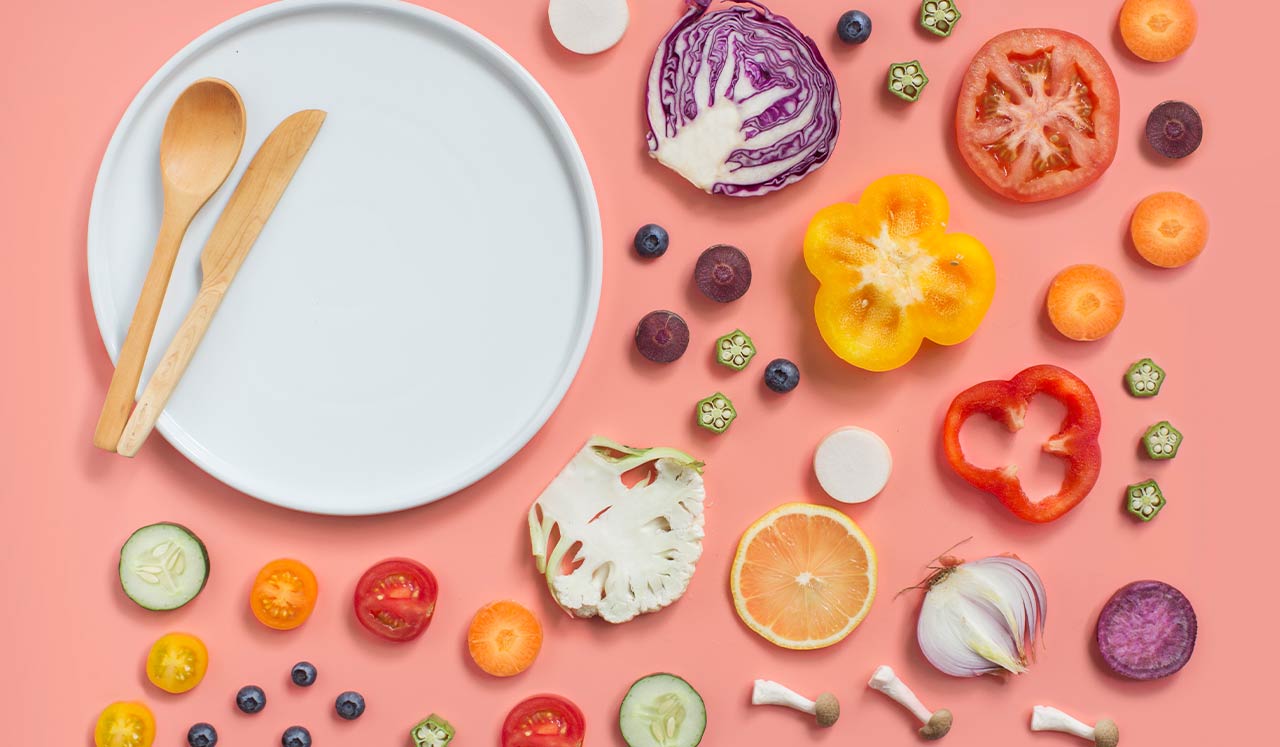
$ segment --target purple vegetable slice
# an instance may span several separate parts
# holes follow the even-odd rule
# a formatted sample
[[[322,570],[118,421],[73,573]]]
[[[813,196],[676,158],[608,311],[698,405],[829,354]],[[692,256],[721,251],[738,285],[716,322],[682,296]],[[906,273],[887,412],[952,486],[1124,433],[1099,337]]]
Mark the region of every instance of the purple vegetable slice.
[[[1195,108],[1184,101],[1164,101],[1155,107],[1149,115],[1146,125],[1146,136],[1153,149],[1161,155],[1173,159],[1186,157],[1198,149],[1203,137],[1203,127],[1201,117]]]
[[[647,88],[648,143],[650,155],[708,193],[740,197],[759,196],[793,184],[827,163],[839,133],[840,103],[834,78],[815,43],[784,17],[774,14],[755,0],[728,0],[710,11],[711,0],[686,0],[689,9],[660,42],[650,70]]]
[[[1118,590],[1104,606],[1097,623],[1097,640],[1100,652],[1109,667],[1119,675],[1133,679],[1150,680],[1168,676],[1178,671],[1189,661],[1194,649],[1197,633],[1197,619],[1191,603],[1181,592],[1169,584],[1152,580],[1132,582]]]
[[[726,303],[736,300],[746,293],[750,286],[752,277],[751,267],[748,258],[741,250],[733,246],[720,244],[710,247],[701,254],[695,266],[694,279],[699,290],[710,299],[719,303]]]
[[[645,315],[638,324],[635,333],[635,344],[638,350],[645,358],[658,363],[669,363],[681,357],[686,350],[689,343],[689,329],[684,319],[674,312],[663,310],[657,310]]]

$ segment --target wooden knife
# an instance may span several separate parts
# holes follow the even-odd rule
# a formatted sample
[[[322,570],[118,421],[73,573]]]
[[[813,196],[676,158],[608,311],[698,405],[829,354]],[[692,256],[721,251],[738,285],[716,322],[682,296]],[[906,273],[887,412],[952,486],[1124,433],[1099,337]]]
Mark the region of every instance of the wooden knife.
[[[326,117],[326,113],[319,110],[304,110],[289,116],[272,131],[253,158],[219,218],[201,254],[202,282],[196,299],[136,404],[117,445],[117,453],[129,457],[134,456],[148,437],[190,362],[229,286],[309,149]]]

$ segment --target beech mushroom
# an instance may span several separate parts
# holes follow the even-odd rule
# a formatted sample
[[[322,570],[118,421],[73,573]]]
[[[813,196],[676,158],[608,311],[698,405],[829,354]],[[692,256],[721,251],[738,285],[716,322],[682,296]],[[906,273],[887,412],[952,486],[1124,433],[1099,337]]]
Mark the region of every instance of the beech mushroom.
[[[910,711],[924,725],[917,731],[925,740],[938,740],[949,732],[953,722],[953,716],[949,710],[943,709],[932,711],[924,706],[914,693],[896,674],[889,665],[881,665],[874,672],[868,683],[868,687],[883,693]]]
[[[1037,705],[1033,709],[1030,727],[1032,731],[1055,731],[1067,733],[1093,742],[1096,747],[1117,747],[1119,740],[1118,727],[1111,719],[1102,719],[1092,727],[1055,708]]]
[[[821,693],[814,702],[776,682],[758,679],[753,682],[752,705],[774,705],[788,707],[815,716],[818,727],[830,727],[838,720],[840,709],[837,699],[830,693]]]

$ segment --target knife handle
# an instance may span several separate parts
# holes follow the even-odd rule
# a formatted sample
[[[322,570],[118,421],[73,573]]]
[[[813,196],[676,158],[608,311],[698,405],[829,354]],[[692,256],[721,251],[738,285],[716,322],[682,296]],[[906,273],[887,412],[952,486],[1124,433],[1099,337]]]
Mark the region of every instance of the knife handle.
[[[229,286],[226,281],[202,284],[196,299],[146,386],[133,411],[116,446],[117,453],[127,457],[134,457],[153,429],[159,417],[186,370]]]

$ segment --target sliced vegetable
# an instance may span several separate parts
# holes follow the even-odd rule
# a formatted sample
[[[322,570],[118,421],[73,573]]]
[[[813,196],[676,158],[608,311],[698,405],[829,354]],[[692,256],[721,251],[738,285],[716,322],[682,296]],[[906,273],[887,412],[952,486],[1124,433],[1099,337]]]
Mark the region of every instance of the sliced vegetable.
[[[709,247],[699,257],[695,266],[694,277],[696,286],[708,298],[719,303],[726,303],[736,300],[744,295],[750,287],[752,276],[750,263],[746,255],[737,247],[721,244]]]
[[[914,102],[918,100],[929,80],[918,60],[912,60],[907,62],[893,63],[889,67],[887,83],[889,92],[895,96],[907,102]]]
[[[293,629],[304,623],[314,609],[318,593],[318,584],[313,572],[301,561],[285,558],[269,562],[258,573],[250,593],[250,607],[257,620],[268,627],[279,630]]]
[[[1190,0],[1125,0],[1119,15],[1119,29],[1124,43],[1135,55],[1144,60],[1154,62],[1168,61],[1184,53],[1193,43],[1197,33],[1198,21],[1196,9]]]
[[[1167,460],[1175,458],[1183,440],[1182,434],[1167,421],[1161,421],[1150,426],[1144,434],[1142,440],[1144,448],[1148,457],[1154,460]]]
[[[1118,728],[1113,720],[1103,718],[1094,726],[1090,726],[1055,708],[1037,705],[1033,709],[1030,725],[1031,731],[1056,731],[1070,734],[1093,742],[1096,747],[1117,747],[1119,740]]]
[[[1158,395],[1166,376],[1165,371],[1150,358],[1144,358],[1132,364],[1126,373],[1125,381],[1130,393],[1135,397],[1148,398]]]
[[[850,10],[841,15],[837,24],[837,34],[840,40],[848,44],[861,44],[869,39],[872,29],[872,22],[870,17],[864,12],[860,10]]]
[[[707,723],[705,704],[699,693],[684,679],[672,674],[659,673],[640,678],[629,689],[621,704],[619,712],[619,725],[622,736],[628,747],[695,747],[701,742]]]
[[[585,718],[577,705],[558,695],[545,694],[528,698],[515,706],[506,717],[502,729],[502,747],[582,747],[585,733]]]
[[[697,402],[695,409],[695,419],[698,425],[717,434],[724,433],[737,417],[737,412],[730,399],[722,394],[717,392]]]
[[[635,333],[635,344],[637,349],[645,358],[658,363],[668,363],[678,359],[684,354],[689,343],[690,335],[688,326],[684,319],[674,312],[663,310],[658,310],[646,314],[637,325]]]
[[[926,31],[941,37],[949,37],[962,16],[961,12],[952,0],[923,0],[921,4],[920,17],[920,24]]]
[[[943,428],[944,452],[949,463],[960,476],[975,487],[996,496],[1015,515],[1028,521],[1041,523],[1055,520],[1079,504],[1095,485],[1101,470],[1101,451],[1098,441],[1101,425],[1101,414],[1096,400],[1086,383],[1067,370],[1051,365],[1038,365],[1024,370],[1008,381],[997,380],[980,383],[958,394],[948,409]],[[1066,406],[1066,412],[1058,433],[1044,442],[1043,451],[1066,459],[1067,469],[1062,488],[1053,495],[1034,500],[1027,496],[1018,478],[1016,464],[997,468],[981,468],[967,462],[960,444],[959,433],[970,416],[981,413],[1004,425],[1012,432],[1022,429],[1030,400],[1037,394],[1049,395]]]
[[[638,615],[658,611],[679,599],[687,588],[702,552],[704,531],[702,463],[682,452],[665,446],[637,450],[597,436],[590,439],[541,494],[528,513],[532,551],[538,571],[544,574],[551,594],[560,607],[575,617],[599,616],[612,623],[627,622]],[[648,470],[648,475],[628,487],[621,477],[634,469]]]
[[[811,221],[803,241],[806,266],[821,284],[815,302],[815,319],[824,340],[832,351],[851,364],[871,371],[886,371],[903,365],[914,356],[925,338],[946,346],[964,341],[977,330],[995,294],[995,269],[990,254],[978,240],[964,233],[946,233],[950,208],[944,192],[933,182],[921,176],[901,175],[881,178],[864,190],[857,204],[837,203],[818,212]]]
[[[816,44],[787,20],[753,0],[732,0],[710,11],[711,0],[686,0],[688,11],[661,40],[650,68],[647,90],[648,143],[650,155],[707,193],[744,197],[763,195],[798,181],[827,163],[839,132],[840,102],[834,79]]]
[[[472,658],[480,669],[491,675],[503,677],[515,675],[531,666],[540,650],[544,638],[540,623],[530,610],[513,601],[502,600],[490,603],[481,608],[472,619],[468,632],[468,649]]]
[[[1129,485],[1126,489],[1126,508],[1129,514],[1142,521],[1150,521],[1160,512],[1166,502],[1162,492],[1155,480],[1148,480],[1143,482]]]
[[[354,606],[357,619],[365,629],[386,640],[400,642],[416,639],[429,627],[435,612],[439,586],[435,575],[423,564],[409,558],[391,558],[375,564],[362,575],[355,589]]]
[[[628,28],[630,16],[627,0],[550,0],[548,7],[548,20],[553,33],[559,43],[569,51],[585,55],[600,53],[616,45]]]
[[[1198,626],[1195,612],[1189,600],[1176,588],[1160,581],[1144,580],[1131,583],[1118,590],[1104,606],[1097,623],[1097,641],[1102,658],[1115,673],[1132,679],[1149,680],[1169,676],[1185,666],[1194,651]]]
[[[449,722],[440,716],[433,713],[417,724],[411,729],[411,737],[414,743],[414,747],[447,747],[456,735],[456,730]]]
[[[941,672],[958,677],[969,677],[1006,672],[1022,674],[1033,660],[1037,642],[1043,633],[1047,604],[1045,589],[1038,574],[1026,563],[1013,556],[998,556],[967,562],[948,556],[940,559],[940,568],[923,584],[927,589],[917,625],[917,641],[926,658]]]
[[[101,713],[94,729],[94,747],[151,747],[154,741],[156,729],[154,716],[148,707],[140,702],[117,702],[109,704]]]
[[[868,683],[868,687],[882,693],[911,712],[923,724],[917,733],[924,739],[930,741],[940,739],[948,733],[953,723],[953,715],[948,709],[930,711],[888,665],[880,665],[873,673]]]
[[[1144,198],[1136,208],[1131,220],[1130,232],[1136,251],[1148,262],[1159,267],[1174,268],[1186,265],[1200,255],[1207,244],[1208,232],[1208,216],[1197,201],[1179,192],[1160,192]]]
[[[633,241],[633,245],[638,255],[645,258],[654,258],[662,256],[667,250],[669,246],[669,234],[663,227],[656,224],[647,224],[638,229]]]
[[[753,683],[752,705],[770,705],[787,707],[814,716],[817,726],[825,728],[832,726],[837,722],[840,714],[840,706],[835,696],[828,692],[821,693],[816,700],[811,700],[778,683],[769,680],[757,679]]]
[[[240,688],[237,692],[235,700],[237,708],[242,712],[248,714],[252,714],[260,712],[265,708],[266,702],[266,696],[264,690],[260,687],[256,685],[248,685]]]
[[[1203,124],[1198,111],[1191,105],[1181,101],[1165,101],[1155,107],[1148,117],[1145,131],[1148,142],[1156,152],[1165,157],[1175,159],[1184,158],[1197,150],[1203,138]]]
[[[740,540],[731,571],[730,585],[736,611],[747,627],[775,645],[790,649],[815,649],[828,647],[844,639],[865,619],[875,598],[877,569],[875,550],[858,525],[841,512],[825,506],[790,502],[770,511],[749,527]]]
[[[742,371],[757,353],[754,343],[750,337],[740,329],[735,329],[734,331],[718,338],[716,342],[715,353],[717,362],[736,371]]]
[[[124,593],[138,605],[148,610],[172,610],[187,604],[201,592],[207,582],[209,570],[208,554],[203,543],[192,531],[176,523],[163,522],[140,527],[126,541],[120,549],[119,576]]]
[[[203,642],[195,636],[183,633],[170,633],[159,638],[150,649],[146,664],[146,673],[150,683],[168,693],[179,694],[191,690],[201,682],[208,668],[208,651]]]
[[[797,365],[788,359],[779,358],[773,360],[765,367],[764,378],[765,385],[772,391],[779,393],[787,393],[795,389],[800,381],[800,372]]]
[[[970,169],[994,192],[1021,203],[1048,200],[1079,191],[1097,180],[1111,164],[1118,148],[1119,93],[1113,72],[1095,46],[1077,35],[1053,29],[1031,28],[1001,33],[987,42],[974,57],[962,82],[956,112],[956,134],[959,148]]]
[[[1057,274],[1050,285],[1046,300],[1048,316],[1054,327],[1067,338],[1078,341],[1095,341],[1114,331],[1123,317],[1125,306],[1124,290],[1118,278],[1110,271],[1096,265],[1081,264],[1068,267]]]
[[[887,445],[875,432],[855,426],[845,426],[830,433],[819,443],[814,456],[814,471],[820,486],[831,498],[844,503],[862,503],[878,495],[886,485],[892,470],[892,455]]]

